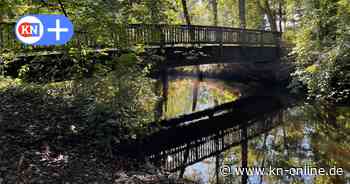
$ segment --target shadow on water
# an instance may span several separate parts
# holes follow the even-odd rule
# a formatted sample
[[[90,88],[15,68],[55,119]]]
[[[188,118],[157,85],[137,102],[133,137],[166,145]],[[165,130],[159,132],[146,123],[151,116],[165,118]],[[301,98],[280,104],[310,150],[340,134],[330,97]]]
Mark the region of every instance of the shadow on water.
[[[178,77],[163,75],[156,85],[160,98],[155,110],[155,116],[158,121],[150,124],[150,129],[157,126],[158,130],[146,137],[133,143],[125,148],[130,153],[137,153],[133,156],[145,157],[157,166],[178,176],[192,179],[202,183],[289,183],[293,182],[306,183],[316,183],[320,181],[333,181],[331,183],[344,183],[348,181],[347,175],[326,177],[298,175],[292,176],[253,176],[248,174],[223,176],[219,172],[222,165],[229,164],[233,167],[265,167],[269,166],[286,168],[310,165],[317,167],[340,167],[349,173],[349,147],[346,143],[349,139],[350,112],[348,107],[339,107],[326,104],[313,105],[304,103],[298,99],[282,90],[270,89],[263,89],[254,95],[245,92],[246,88],[242,85],[234,82],[229,83],[201,78]],[[330,152],[329,148],[334,149],[341,155],[337,157],[333,154],[323,155],[324,151]],[[341,140],[339,146],[331,145],[335,142]],[[326,145],[318,139],[326,140]],[[333,165],[326,160],[334,161]]]

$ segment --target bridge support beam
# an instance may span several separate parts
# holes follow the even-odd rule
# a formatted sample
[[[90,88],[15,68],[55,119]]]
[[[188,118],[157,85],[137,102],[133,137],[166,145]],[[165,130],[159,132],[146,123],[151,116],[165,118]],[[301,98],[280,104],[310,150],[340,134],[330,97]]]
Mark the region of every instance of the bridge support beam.
[[[264,62],[279,61],[279,55],[278,48],[274,47],[255,47],[233,46],[222,46],[207,46],[200,48],[188,48],[184,47],[170,48],[165,48],[165,54],[167,57],[167,61],[166,65],[170,67],[183,66],[195,65],[202,64],[229,63],[247,63]],[[188,54],[189,50],[195,50],[195,56],[191,56]]]

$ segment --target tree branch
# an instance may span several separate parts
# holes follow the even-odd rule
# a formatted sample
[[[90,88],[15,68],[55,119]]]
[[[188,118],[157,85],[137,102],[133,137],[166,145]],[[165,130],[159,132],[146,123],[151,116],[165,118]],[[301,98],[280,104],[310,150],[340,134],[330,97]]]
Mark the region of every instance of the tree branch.
[[[66,17],[68,17],[67,13],[61,0],[58,0],[58,2],[60,6],[62,11]]]

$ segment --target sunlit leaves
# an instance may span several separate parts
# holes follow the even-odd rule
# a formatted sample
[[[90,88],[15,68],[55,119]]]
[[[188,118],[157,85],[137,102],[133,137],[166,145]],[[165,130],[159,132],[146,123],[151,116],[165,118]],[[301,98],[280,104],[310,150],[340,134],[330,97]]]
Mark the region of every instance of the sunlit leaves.
[[[315,65],[312,65],[306,68],[305,71],[309,73],[315,73],[316,72],[318,68],[317,65],[313,64]]]
[[[293,53],[297,55],[298,70],[293,74],[308,87],[310,95],[320,99],[325,99],[339,101],[346,99],[348,95],[349,79],[346,75],[346,73],[350,73],[346,63],[348,63],[350,59],[348,54],[350,50],[346,45],[349,41],[349,32],[348,28],[350,23],[350,13],[349,15],[350,4],[346,1],[339,0],[329,1],[312,2],[304,3],[305,9],[305,16],[304,14],[302,25],[295,40],[296,46]]]

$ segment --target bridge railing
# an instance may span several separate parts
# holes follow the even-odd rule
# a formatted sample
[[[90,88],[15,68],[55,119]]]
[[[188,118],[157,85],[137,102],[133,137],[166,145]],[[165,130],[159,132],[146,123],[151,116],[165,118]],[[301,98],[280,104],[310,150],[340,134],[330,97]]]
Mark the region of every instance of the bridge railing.
[[[211,135],[201,137],[197,139],[189,140],[180,145],[175,146],[168,149],[162,150],[149,156],[150,160],[156,162],[163,161],[161,167],[168,171],[175,171],[186,168],[188,166],[205,159],[216,155],[234,146],[241,144],[243,140],[249,140],[259,136],[264,133],[268,132],[282,123],[281,116],[277,116],[282,112],[277,111],[269,115],[266,115],[258,119],[248,122],[243,123],[245,126],[235,126],[227,129],[221,130]],[[247,132],[247,137],[242,137],[241,130],[245,128]]]
[[[0,53],[6,51],[17,49],[17,50],[26,51],[38,51],[36,50],[52,51],[57,50],[57,47],[53,46],[35,46],[27,45],[23,44],[17,40],[15,33],[15,23],[0,23]]]
[[[75,31],[73,38],[65,47],[76,47],[105,48],[115,48],[137,44],[143,44],[151,46],[185,45],[188,44],[198,44],[202,45],[209,44],[220,44],[218,45],[232,44],[248,46],[279,46],[280,33],[261,30],[243,29],[224,27],[190,25],[165,25],[143,24],[131,24],[127,25],[115,25],[111,26],[107,29],[97,29],[93,31]],[[23,45],[17,41],[14,31],[15,27],[15,23],[0,23],[0,50],[20,48],[27,49],[46,49],[49,47],[35,47]]]
[[[115,36],[126,36],[127,42],[132,44],[139,43],[143,43],[147,45],[158,45],[195,44],[235,44],[251,46],[262,46],[267,45],[276,46],[278,43],[280,37],[280,33],[260,30],[243,29],[224,27],[203,26],[191,25],[193,26],[181,25],[155,25],[135,24],[127,25],[124,30],[126,30],[125,34],[120,34]],[[116,40],[122,40],[121,38]]]

